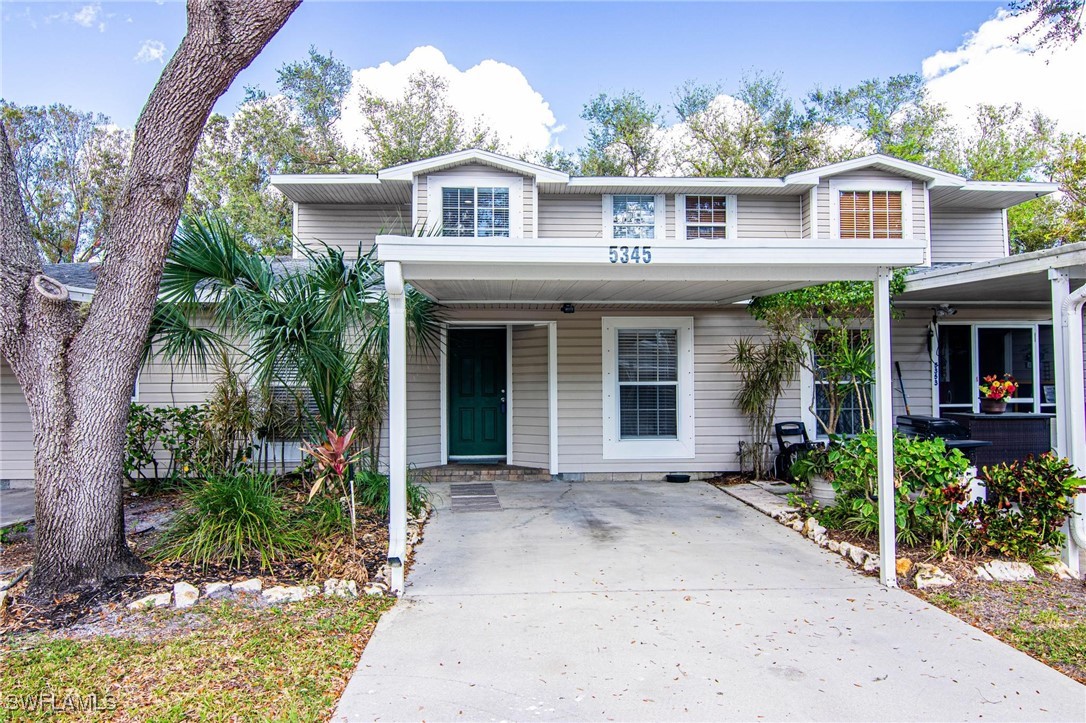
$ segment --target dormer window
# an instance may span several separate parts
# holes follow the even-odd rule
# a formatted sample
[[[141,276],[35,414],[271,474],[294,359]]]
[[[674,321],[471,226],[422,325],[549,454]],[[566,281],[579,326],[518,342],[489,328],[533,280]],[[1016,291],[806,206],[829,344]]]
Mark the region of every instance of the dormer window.
[[[911,198],[912,192],[912,183],[906,180],[858,179],[830,180],[831,224],[832,234],[842,239],[906,239],[912,236]]]
[[[441,196],[442,202],[442,235],[457,237],[510,237],[510,193],[508,187],[443,187]]]

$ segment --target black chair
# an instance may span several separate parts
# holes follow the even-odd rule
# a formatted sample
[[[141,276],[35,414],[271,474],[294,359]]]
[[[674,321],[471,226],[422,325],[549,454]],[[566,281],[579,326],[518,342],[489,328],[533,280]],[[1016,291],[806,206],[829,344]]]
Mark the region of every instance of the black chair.
[[[775,423],[774,427],[778,443],[778,453],[775,459],[774,472],[778,479],[790,482],[794,481],[790,471],[792,465],[801,453],[822,446],[817,442],[811,442],[803,422],[795,421]]]

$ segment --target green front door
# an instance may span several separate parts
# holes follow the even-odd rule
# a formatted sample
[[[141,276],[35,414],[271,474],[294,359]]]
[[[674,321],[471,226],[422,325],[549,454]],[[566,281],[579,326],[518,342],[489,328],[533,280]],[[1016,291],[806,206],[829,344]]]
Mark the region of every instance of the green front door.
[[[506,457],[506,329],[460,329],[449,330],[448,381],[449,457]]]

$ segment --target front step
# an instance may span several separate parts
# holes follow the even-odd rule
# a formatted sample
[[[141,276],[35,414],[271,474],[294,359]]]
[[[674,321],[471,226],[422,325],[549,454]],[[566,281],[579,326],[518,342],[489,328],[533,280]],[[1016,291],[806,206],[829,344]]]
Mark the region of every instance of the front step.
[[[428,481],[446,483],[462,483],[470,481],[493,481],[530,482],[551,481],[552,477],[546,469],[512,466],[500,464],[490,465],[468,464],[449,464],[443,466],[427,468],[419,470],[419,476],[423,479]]]

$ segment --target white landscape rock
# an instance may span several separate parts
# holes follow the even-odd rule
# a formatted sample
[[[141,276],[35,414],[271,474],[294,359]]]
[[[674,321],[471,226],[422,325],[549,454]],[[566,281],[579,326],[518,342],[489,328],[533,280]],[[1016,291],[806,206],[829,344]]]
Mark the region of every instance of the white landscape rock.
[[[975,568],[975,571],[979,579],[1000,582],[1013,582],[1030,580],[1035,578],[1035,571],[1028,563],[993,560]]]
[[[346,598],[354,598],[358,597],[358,588],[357,583],[353,580],[343,580],[334,578],[330,578],[325,581],[323,591],[326,596],[336,596]]]
[[[276,604],[298,602],[303,600],[310,596],[309,590],[302,586],[276,586],[263,591],[263,601],[269,604]]]
[[[364,589],[364,594],[368,596],[381,596],[386,594],[389,588],[384,584],[380,582],[370,582]]]
[[[848,554],[850,560],[857,565],[863,565],[868,557],[869,555],[867,551],[857,546],[850,546]]]
[[[141,610],[159,607],[166,607],[170,605],[172,594],[169,592],[163,592],[149,595],[128,604],[127,608],[133,610]]]
[[[862,569],[866,572],[878,572],[881,568],[881,563],[878,556],[874,554],[869,554],[864,562]]]
[[[174,584],[173,591],[174,604],[175,608],[181,609],[190,607],[196,603],[200,596],[199,589],[191,584],[182,581]]]
[[[205,589],[205,597],[211,599],[227,597],[231,595],[231,584],[227,582],[211,582],[206,584]]]
[[[239,593],[257,594],[261,593],[263,586],[262,581],[258,578],[253,578],[251,579],[234,583],[230,586],[232,592]]]
[[[918,589],[929,589],[949,586],[955,584],[955,579],[951,576],[936,566],[926,563],[919,563],[916,565],[917,571],[914,579],[914,583]]]

